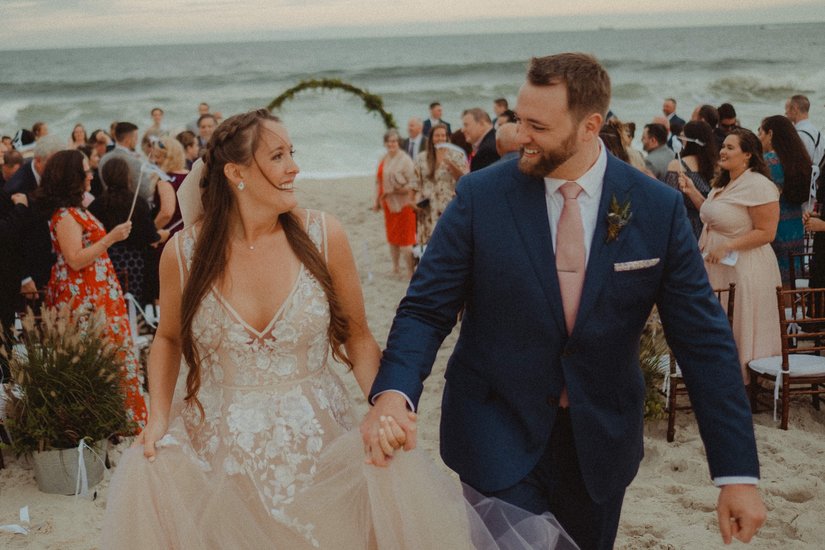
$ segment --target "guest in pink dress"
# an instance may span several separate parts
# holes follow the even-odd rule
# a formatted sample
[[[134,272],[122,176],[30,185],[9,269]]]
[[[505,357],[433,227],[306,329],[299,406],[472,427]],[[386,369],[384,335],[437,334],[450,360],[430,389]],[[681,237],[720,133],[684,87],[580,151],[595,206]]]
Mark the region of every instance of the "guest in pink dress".
[[[779,320],[776,297],[776,287],[782,284],[776,257],[770,244],[774,239],[779,219],[779,191],[767,176],[768,170],[763,158],[761,145],[756,135],[746,129],[736,129],[726,137],[720,155],[719,165],[721,170],[707,198],[701,206],[700,213],[704,226],[699,242],[700,249],[705,257],[706,266],[711,285],[715,288],[727,288],[730,283],[736,283],[736,299],[733,324],[733,330],[743,371],[743,377],[747,378],[746,367],[750,360],[780,354]]]

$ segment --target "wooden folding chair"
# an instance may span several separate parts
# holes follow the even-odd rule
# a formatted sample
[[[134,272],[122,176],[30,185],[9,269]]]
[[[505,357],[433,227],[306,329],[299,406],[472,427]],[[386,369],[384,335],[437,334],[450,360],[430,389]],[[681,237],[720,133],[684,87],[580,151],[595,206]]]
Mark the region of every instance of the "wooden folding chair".
[[[825,394],[825,358],[819,354],[825,349],[825,288],[787,290],[777,287],[777,299],[780,321],[781,355],[757,359],[750,362],[747,368],[750,378],[749,390],[752,410],[756,412],[762,396],[766,393],[773,393],[774,420],[777,415],[777,406],[781,405],[780,429],[787,430],[791,397],[799,395],[810,395],[815,409],[820,410],[819,402]],[[792,306],[786,308],[789,299]],[[762,385],[767,381],[768,387]]]
[[[677,398],[688,394],[681,371],[674,357],[670,353],[669,362],[669,371],[665,378],[665,386],[664,391],[667,401],[666,407],[668,414],[667,441],[672,442],[675,436],[675,423],[676,411],[682,411],[691,410],[690,402],[678,404]],[[713,289],[724,310],[732,328],[735,305],[736,284],[731,282],[728,288]]]
[[[809,288],[811,258],[813,257],[813,253],[809,252],[803,252],[801,253],[789,253],[788,256],[789,263],[790,289]]]

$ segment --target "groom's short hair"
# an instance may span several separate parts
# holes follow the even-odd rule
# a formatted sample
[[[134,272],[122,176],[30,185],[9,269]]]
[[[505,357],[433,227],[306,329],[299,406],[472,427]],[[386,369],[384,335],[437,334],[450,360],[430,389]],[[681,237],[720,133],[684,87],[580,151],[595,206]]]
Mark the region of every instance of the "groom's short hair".
[[[609,109],[611,94],[611,85],[608,73],[595,57],[582,53],[564,53],[555,55],[531,58],[526,78],[531,85],[542,86],[564,84],[567,90],[568,108],[579,121],[591,113],[599,113],[604,117]]]

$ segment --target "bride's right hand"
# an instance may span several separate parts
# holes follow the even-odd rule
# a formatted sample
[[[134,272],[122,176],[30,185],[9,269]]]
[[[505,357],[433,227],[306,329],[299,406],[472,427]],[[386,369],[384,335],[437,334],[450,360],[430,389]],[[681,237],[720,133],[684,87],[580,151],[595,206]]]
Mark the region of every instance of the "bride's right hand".
[[[138,446],[143,445],[144,449],[144,457],[153,462],[156,456],[156,450],[155,443],[165,435],[168,429],[168,422],[160,420],[155,421],[150,418],[145,428],[136,438],[132,446]]]

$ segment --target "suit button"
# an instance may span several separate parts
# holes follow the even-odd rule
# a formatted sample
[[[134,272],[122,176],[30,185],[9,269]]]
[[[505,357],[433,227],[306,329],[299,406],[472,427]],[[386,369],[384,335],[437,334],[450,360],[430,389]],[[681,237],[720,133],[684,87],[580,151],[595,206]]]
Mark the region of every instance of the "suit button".
[[[559,402],[558,398],[554,396],[549,396],[547,399],[547,404],[551,407],[557,407]]]
[[[571,347],[567,347],[563,350],[562,355],[564,357],[570,357],[575,354],[575,349]]]

